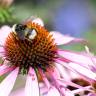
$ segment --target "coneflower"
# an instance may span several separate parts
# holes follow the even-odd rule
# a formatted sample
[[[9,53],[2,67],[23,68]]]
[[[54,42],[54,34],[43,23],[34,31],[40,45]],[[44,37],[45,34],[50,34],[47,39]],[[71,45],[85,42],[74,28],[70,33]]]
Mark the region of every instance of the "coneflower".
[[[2,64],[0,64],[0,76],[10,72],[10,73],[0,84],[0,96],[9,96],[10,93],[13,87],[17,77],[19,74],[26,75],[27,75],[27,78],[25,88],[25,96],[40,96],[41,92],[40,94],[39,80],[41,77],[41,82],[44,82],[46,88],[45,88],[41,90],[46,90],[47,93],[50,94],[50,90],[55,90],[54,96],[57,96],[56,94],[60,94],[58,96],[69,96],[66,94],[69,94],[73,96],[71,93],[71,91],[65,86],[68,85],[73,86],[77,88],[82,88],[82,87],[69,81],[66,79],[64,79],[64,75],[57,66],[58,65],[66,67],[69,69],[71,68],[67,66],[67,62],[68,63],[72,62],[72,60],[62,56],[62,54],[66,54],[66,52],[65,50],[61,50],[57,45],[66,44],[73,42],[83,41],[81,40],[83,39],[77,39],[72,37],[66,36],[61,35],[59,32],[48,32],[44,27],[44,25],[41,19],[39,18],[34,18],[33,20],[25,22],[24,24],[15,24],[12,29],[6,26],[1,28],[0,33],[0,55],[2,62]],[[68,52],[69,55],[73,53],[69,52]],[[63,79],[63,83],[62,81]]]

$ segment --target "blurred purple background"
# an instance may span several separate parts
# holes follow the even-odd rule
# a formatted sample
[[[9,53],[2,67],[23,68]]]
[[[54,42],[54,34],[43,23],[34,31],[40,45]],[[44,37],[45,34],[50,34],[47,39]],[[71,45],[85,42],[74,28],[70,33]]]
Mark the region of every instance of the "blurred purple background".
[[[91,28],[93,24],[93,20],[92,15],[91,7],[88,1],[90,0],[64,0],[64,2],[62,2],[62,4],[57,10],[54,17],[55,17],[53,21],[53,26],[54,30],[56,30],[62,32],[64,34],[66,34],[77,37],[83,36],[84,31],[85,32],[88,32]]]

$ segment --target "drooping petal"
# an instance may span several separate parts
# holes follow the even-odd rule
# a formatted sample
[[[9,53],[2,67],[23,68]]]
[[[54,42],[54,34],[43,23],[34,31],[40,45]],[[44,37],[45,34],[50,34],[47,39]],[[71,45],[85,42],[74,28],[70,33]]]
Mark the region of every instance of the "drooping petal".
[[[10,94],[10,96],[25,96],[24,93],[24,88],[20,88],[18,89],[17,89]]]
[[[54,78],[55,79],[60,78],[60,74],[58,70],[56,69],[58,68],[55,68],[51,69],[47,69],[48,72],[50,76],[50,78]]]
[[[96,96],[96,93],[91,93],[86,96]]]
[[[3,57],[4,55],[3,56],[4,52],[4,48],[0,46],[0,57]]]
[[[6,38],[11,31],[12,31],[10,27],[8,26],[3,26],[2,28],[1,26],[0,33],[0,45],[4,45],[4,43],[6,39]]]
[[[62,96],[64,96],[65,92],[64,94],[65,88],[65,84],[63,87],[58,81],[58,80],[60,77],[60,75],[57,69],[55,68],[52,70],[48,70],[48,71],[53,82],[53,84],[58,91],[59,91],[60,95],[62,94]]]
[[[85,40],[81,39],[77,38],[79,39],[65,35],[63,35],[59,32],[51,31],[50,34],[52,34],[54,39],[55,39],[55,43],[58,45],[67,44],[74,42],[80,42]]]
[[[54,62],[57,62],[57,64],[64,66],[64,67],[73,72],[76,73],[75,70],[72,69],[68,64],[69,63],[66,63],[58,59]]]
[[[72,91],[67,91],[66,89],[65,94],[65,96],[74,96],[76,95],[71,92]]]
[[[38,18],[35,18],[32,22],[38,23],[38,25],[43,26],[44,26],[44,24],[42,20],[43,19]]]
[[[80,64],[70,63],[69,63],[71,67],[72,68],[79,73],[84,76],[93,80],[96,80],[96,74],[93,72],[91,70],[79,65]]]
[[[30,67],[29,72],[27,78],[25,89],[25,96],[40,96],[39,88],[38,83],[37,77],[35,72],[33,68]]]
[[[92,65],[93,63],[90,57],[86,55],[79,53],[73,52],[66,50],[58,50],[58,54],[67,59],[73,62],[80,64],[82,64],[82,66],[88,67],[85,65]],[[93,58],[94,62],[96,62],[96,58]]]
[[[47,96],[61,96],[58,90],[54,87],[52,87],[48,92]]]
[[[39,82],[40,89],[40,93],[44,96],[46,95],[44,94],[47,94],[49,89],[44,85],[46,84],[40,83]]]
[[[92,91],[91,88],[91,86],[85,86],[87,87],[80,88],[72,91],[73,95],[74,94],[86,91],[87,90],[88,91]]]
[[[0,96],[9,96],[10,93],[13,87],[17,77],[19,70],[18,66],[17,68],[12,71],[0,84]]]
[[[14,70],[15,67],[10,67],[6,65],[2,65],[1,67],[0,65],[0,76],[1,76],[6,73],[11,71]]]
[[[39,71],[39,72],[42,77],[43,80],[48,89],[51,87],[50,83],[47,78],[46,76],[40,68]]]
[[[63,86],[63,85],[67,84],[65,85],[69,85],[77,88],[83,88],[83,87],[79,85],[72,82],[65,79],[58,79],[59,84]]]
[[[60,74],[64,79],[69,80],[70,80],[70,79],[71,75],[70,77],[67,71],[66,73],[67,69],[66,71],[63,66],[57,63],[55,63],[57,69],[59,70]]]
[[[69,63],[64,63],[64,62],[60,60],[56,60],[57,63],[60,64],[74,73],[78,74],[79,73],[79,76],[83,78],[87,81],[90,82],[90,79],[88,78],[86,78],[86,76],[77,71],[73,69],[75,68],[71,67],[71,63],[67,64]],[[92,73],[94,74],[93,71]],[[77,63],[77,65],[78,65],[78,64]],[[83,67],[83,66],[82,65],[82,67]],[[86,67],[85,66],[85,68],[86,68]],[[77,70],[78,70],[78,69],[77,68]],[[80,69],[79,68],[79,70],[80,70]],[[89,69],[89,71],[90,71],[90,70]],[[91,80],[92,80],[92,79],[91,78]]]
[[[5,65],[0,64],[1,66],[0,67],[0,71],[5,69],[9,67],[8,66],[4,64]]]

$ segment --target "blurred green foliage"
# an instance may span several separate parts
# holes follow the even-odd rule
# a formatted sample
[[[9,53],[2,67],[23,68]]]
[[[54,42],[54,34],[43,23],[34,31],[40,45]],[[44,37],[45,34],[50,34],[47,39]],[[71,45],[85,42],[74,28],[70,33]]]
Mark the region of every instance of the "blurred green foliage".
[[[5,24],[11,24],[15,19],[12,13],[13,9],[13,7],[7,8],[0,7],[0,26],[4,25]]]

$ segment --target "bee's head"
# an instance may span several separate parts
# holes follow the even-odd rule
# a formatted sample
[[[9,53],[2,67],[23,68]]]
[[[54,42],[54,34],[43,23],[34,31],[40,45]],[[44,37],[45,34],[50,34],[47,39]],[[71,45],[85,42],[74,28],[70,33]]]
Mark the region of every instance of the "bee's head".
[[[15,30],[17,33],[22,32],[24,32],[27,27],[26,25],[18,24],[16,24]]]
[[[19,39],[24,40],[25,38],[30,39],[34,39],[34,38],[37,34],[36,30],[32,28],[28,28],[27,25],[19,24],[14,24],[12,28],[12,31],[15,32],[13,33],[17,35]]]

